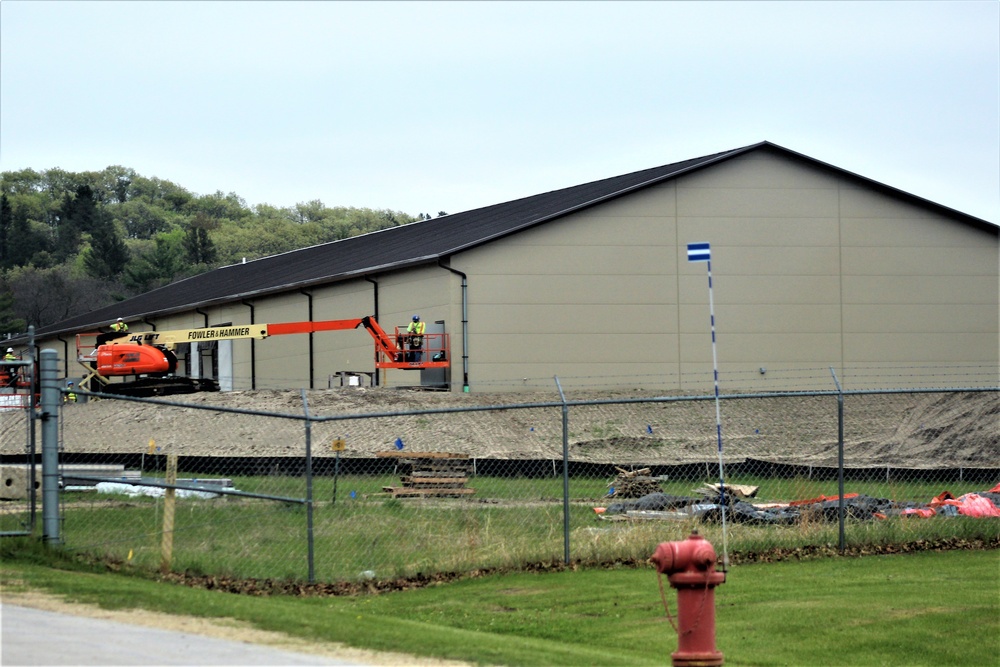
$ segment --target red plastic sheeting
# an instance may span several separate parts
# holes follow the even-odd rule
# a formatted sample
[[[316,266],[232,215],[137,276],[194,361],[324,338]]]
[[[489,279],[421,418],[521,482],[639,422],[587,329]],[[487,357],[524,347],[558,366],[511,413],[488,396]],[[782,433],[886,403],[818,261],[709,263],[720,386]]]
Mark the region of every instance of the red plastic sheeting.
[[[1000,518],[1000,510],[991,499],[974,493],[966,494],[956,499],[949,491],[944,491],[933,498],[926,507],[918,508],[909,508],[902,510],[899,514],[903,516],[931,518],[940,512],[937,508],[947,505],[955,506],[959,515],[981,518]],[[888,516],[883,513],[874,513],[875,518],[884,519]],[[1000,483],[988,493],[996,493],[1000,487]]]
[[[931,508],[913,508],[909,509],[906,509],[901,512],[901,516],[917,516],[925,518],[928,518],[936,515],[936,511]]]
[[[956,506],[960,514],[973,517],[1000,517],[1000,509],[989,499],[974,493],[970,493],[953,500],[944,500],[943,504]]]

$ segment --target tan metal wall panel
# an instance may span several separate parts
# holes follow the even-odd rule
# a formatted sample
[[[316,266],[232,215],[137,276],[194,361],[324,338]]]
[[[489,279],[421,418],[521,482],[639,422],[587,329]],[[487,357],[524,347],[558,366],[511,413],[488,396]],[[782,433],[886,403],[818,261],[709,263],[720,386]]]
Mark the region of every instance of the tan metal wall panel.
[[[872,333],[851,333],[844,336],[845,359],[848,365],[862,363],[908,362],[915,366],[926,364],[991,363],[995,365],[997,358],[997,337],[995,333],[908,333],[892,335],[885,332]]]
[[[791,308],[782,304],[722,305],[715,303],[716,321],[719,329],[740,334],[771,334],[826,333],[839,331],[841,322],[841,310],[838,304],[802,304]],[[680,305],[681,333],[707,332],[710,325],[707,303],[703,305]]]
[[[678,224],[678,235],[682,242],[682,250],[686,250],[686,243],[709,239],[724,240],[726,248],[737,248],[740,252],[760,248],[830,247],[837,248],[840,244],[840,232],[836,217],[783,218],[761,218],[749,217],[731,218],[694,217],[681,219]],[[713,256],[717,245],[713,243]]]
[[[844,275],[843,280],[844,304],[937,304],[960,303],[984,306],[995,312],[998,301],[998,280],[985,276],[911,275],[907,276],[880,276],[876,279],[870,276]]]
[[[525,336],[529,341],[534,336],[552,333],[567,337],[566,346],[580,346],[580,341],[575,339],[597,334],[627,335],[636,334],[662,335],[677,332],[677,310],[672,307],[662,307],[628,303],[607,303],[599,306],[600,315],[595,315],[595,305],[564,304],[537,305],[510,304],[476,308],[473,322],[477,337],[490,334],[523,335],[526,330],[531,334]]]
[[[829,218],[838,216],[838,194],[836,189],[799,189],[783,187],[761,188],[757,189],[742,187],[693,188],[684,183],[678,186],[677,213],[679,217],[788,218],[806,219],[811,218]]]
[[[795,246],[743,247],[729,244],[727,240],[723,243],[712,245],[713,265],[713,273],[719,277],[720,284],[727,276],[737,280],[745,276],[832,276],[838,274],[840,263],[840,250],[835,246]],[[686,262],[684,274],[705,272],[704,264]]]
[[[567,243],[561,246],[503,246],[504,251],[478,254],[475,271],[479,275],[495,274],[504,275],[510,274],[542,276],[557,275],[593,275],[618,276],[624,274],[658,275],[673,270],[675,265],[674,254],[674,244],[654,243],[635,245],[621,243],[614,245],[582,244],[567,238]]]
[[[838,276],[818,275],[775,276],[771,275],[751,275],[729,276],[722,274],[715,279],[718,289],[714,296],[716,302],[722,304],[759,303],[793,305],[811,305],[840,304],[840,280]],[[682,275],[679,279],[681,303],[708,303],[707,280],[703,264],[700,275]]]
[[[579,374],[594,363],[671,363],[677,360],[677,337],[656,333],[643,334],[639,333],[622,334],[614,332],[598,332],[585,334],[585,345],[562,332],[538,332],[529,337],[521,335],[515,336],[501,332],[491,332],[476,335],[477,356],[481,345],[485,350],[495,350],[502,363],[535,363],[544,366],[551,364],[580,364]]]
[[[358,372],[374,372],[374,345],[370,335],[362,329],[347,331],[318,332],[314,334],[314,372],[316,388],[324,388],[330,385],[332,375],[335,382],[339,382],[338,373],[343,371]],[[374,314],[374,286],[367,281],[355,280],[313,290],[314,320],[354,319]]]
[[[753,152],[726,161],[683,177],[683,186],[687,189],[699,188],[746,189],[771,189],[778,187],[806,190],[826,189],[835,190],[841,187],[840,180],[821,170],[803,167],[801,162],[784,157],[762,152]]]
[[[816,333],[790,333],[756,334],[727,331],[717,333],[720,374],[728,364],[757,367],[771,365],[775,362],[794,362],[812,366],[817,364],[819,360],[839,360],[841,353],[841,342],[838,332]],[[707,326],[704,333],[683,333],[680,337],[682,355],[681,362],[711,361],[711,342]]]
[[[843,324],[845,333],[874,333],[879,332],[894,333],[994,333],[997,328],[996,312],[977,304],[923,304],[915,305],[883,304],[876,305],[866,304],[845,305],[843,309]]]
[[[623,302],[654,307],[668,303],[674,303],[676,298],[677,280],[675,276],[624,275],[620,276],[567,274],[555,275],[492,275],[477,275],[475,286],[476,303],[483,305],[522,305],[526,307],[538,305],[566,305],[619,304]],[[539,282],[544,282],[544,289],[540,289]],[[593,318],[593,311],[589,311],[589,316]]]
[[[917,207],[907,202],[845,180],[840,189],[840,216],[845,219],[915,219],[919,218],[934,219],[941,219],[940,215],[929,210]]]
[[[995,267],[989,265],[995,250],[984,246],[972,248],[940,247],[844,247],[843,252],[843,275],[886,276],[947,276],[951,275],[968,276],[996,276]]]
[[[901,245],[908,247],[928,246],[933,247],[957,247],[974,249],[983,247],[985,235],[983,231],[966,225],[957,224],[943,217],[875,218],[854,218],[844,217],[841,223],[841,236],[844,247],[897,247]]]
[[[255,341],[253,345],[256,359],[257,388],[282,389],[296,389],[304,387],[309,376],[309,358],[308,335],[282,335]],[[254,299],[254,323],[279,323],[303,321],[308,320],[308,302],[306,296],[296,291],[276,296]]]

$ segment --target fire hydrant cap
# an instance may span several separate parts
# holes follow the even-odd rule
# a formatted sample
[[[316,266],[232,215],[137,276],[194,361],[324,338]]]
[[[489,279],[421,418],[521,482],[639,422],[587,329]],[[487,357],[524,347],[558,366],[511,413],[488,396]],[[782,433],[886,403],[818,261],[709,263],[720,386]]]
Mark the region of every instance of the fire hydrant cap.
[[[693,533],[686,540],[661,543],[651,558],[657,569],[662,574],[673,574],[685,571],[704,571],[712,567],[718,558],[712,545],[697,533]]]

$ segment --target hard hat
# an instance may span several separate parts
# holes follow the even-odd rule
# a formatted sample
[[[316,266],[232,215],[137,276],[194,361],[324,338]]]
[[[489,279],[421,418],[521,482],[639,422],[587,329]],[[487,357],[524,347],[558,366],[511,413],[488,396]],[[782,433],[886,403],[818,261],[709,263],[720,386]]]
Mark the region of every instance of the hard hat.
[[[124,320],[120,317],[118,318],[117,319],[118,322],[122,322]]]
[[[420,319],[419,315],[413,315],[412,320],[415,322],[419,321]]]
[[[7,348],[7,352],[9,353],[13,353],[14,352],[13,348]]]
[[[68,381],[68,386],[73,386],[74,384],[71,380],[69,383]]]

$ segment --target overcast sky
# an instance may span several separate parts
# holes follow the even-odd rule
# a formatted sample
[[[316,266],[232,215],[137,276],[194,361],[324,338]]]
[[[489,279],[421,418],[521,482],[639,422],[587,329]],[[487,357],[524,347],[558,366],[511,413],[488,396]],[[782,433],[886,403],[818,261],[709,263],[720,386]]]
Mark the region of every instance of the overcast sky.
[[[251,205],[266,203],[282,207],[317,199],[329,206],[361,206],[412,213],[453,213],[743,146],[765,140],[977,217],[1000,224],[1000,2],[891,2],[112,2],[5,0],[0,5],[0,171],[55,168],[81,172],[119,165],[176,183],[197,194],[234,191]]]

